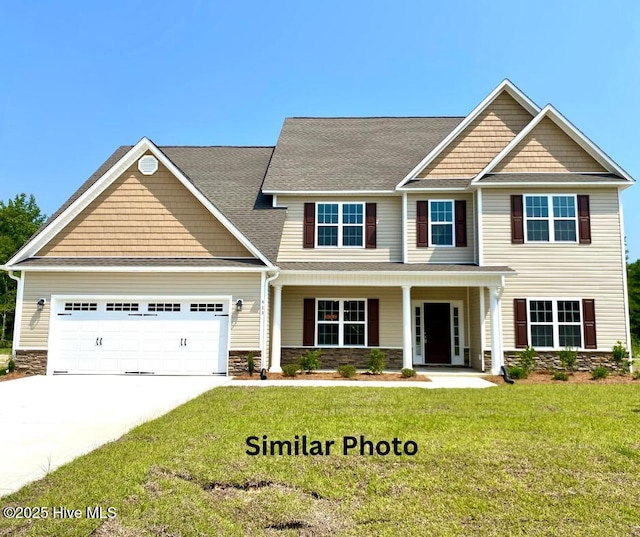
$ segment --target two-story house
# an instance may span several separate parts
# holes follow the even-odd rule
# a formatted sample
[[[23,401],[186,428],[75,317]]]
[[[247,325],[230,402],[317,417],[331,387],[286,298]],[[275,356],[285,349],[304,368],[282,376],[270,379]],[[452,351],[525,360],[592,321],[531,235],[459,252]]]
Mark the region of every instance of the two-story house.
[[[385,350],[388,368],[446,364],[496,372],[524,346],[534,346],[544,367],[564,347],[578,348],[581,366],[590,367],[608,359],[617,340],[630,347],[621,194],[634,180],[551,106],[540,108],[509,81],[504,81],[466,117],[346,118],[287,118],[275,147],[158,147],[145,137],[137,145],[119,148],[4,267],[19,282],[14,345],[18,367],[35,372],[76,373],[231,374],[243,368],[249,351],[261,359],[261,365],[275,372],[310,349],[322,348],[322,367],[351,363],[364,368],[372,347]]]

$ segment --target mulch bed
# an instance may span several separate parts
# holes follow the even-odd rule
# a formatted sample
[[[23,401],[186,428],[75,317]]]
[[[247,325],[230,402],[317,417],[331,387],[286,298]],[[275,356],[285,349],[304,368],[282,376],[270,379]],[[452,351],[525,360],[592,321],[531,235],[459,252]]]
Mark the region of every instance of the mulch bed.
[[[12,380],[20,378],[25,378],[26,374],[22,372],[14,371],[15,372],[8,373],[5,375],[0,376],[0,382]]]
[[[592,380],[590,372],[575,372],[569,375],[569,381],[553,380],[552,376],[554,372],[546,371],[544,372],[535,372],[530,374],[527,379],[517,379],[514,383],[521,384],[588,384],[592,385],[603,384],[637,384],[640,388],[640,380],[633,380],[631,374],[620,375],[616,373],[610,373],[605,379]],[[485,378],[489,381],[498,384],[505,384],[501,376],[490,376]]]
[[[404,378],[400,373],[385,373],[375,375],[367,372],[361,373],[357,373],[353,378],[349,379],[341,377],[337,372],[316,372],[310,374],[300,373],[295,377],[286,377],[281,373],[267,373],[268,380],[343,380],[347,381],[351,380],[356,381],[405,381],[409,382],[416,381],[428,382],[431,380],[422,374],[415,377]],[[243,380],[253,380],[260,381],[260,375],[256,372],[252,377],[245,373],[244,375],[234,376],[234,379]]]

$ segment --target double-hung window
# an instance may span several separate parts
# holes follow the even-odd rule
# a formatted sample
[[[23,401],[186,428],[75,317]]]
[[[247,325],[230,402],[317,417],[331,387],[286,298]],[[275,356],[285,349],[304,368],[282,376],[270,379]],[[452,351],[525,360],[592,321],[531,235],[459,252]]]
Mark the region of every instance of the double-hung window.
[[[431,200],[429,208],[429,218],[430,222],[429,226],[430,240],[429,244],[436,246],[454,246],[454,205],[452,200]]]
[[[362,248],[364,235],[364,203],[317,203],[317,234],[317,247],[345,247]]]
[[[529,299],[528,306],[531,345],[535,348],[562,348],[567,347],[582,348],[582,318],[580,300]]]
[[[577,218],[576,195],[536,195],[524,195],[526,232],[526,242],[577,242]]]
[[[316,301],[317,346],[364,346],[366,342],[366,300],[340,300],[320,299]]]

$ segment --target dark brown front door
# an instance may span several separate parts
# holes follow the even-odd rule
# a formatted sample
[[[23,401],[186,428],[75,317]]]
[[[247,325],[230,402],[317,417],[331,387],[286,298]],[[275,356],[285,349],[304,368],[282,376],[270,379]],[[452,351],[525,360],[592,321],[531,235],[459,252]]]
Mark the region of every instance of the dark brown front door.
[[[424,332],[425,360],[427,364],[451,364],[450,329],[450,303],[424,303]]]

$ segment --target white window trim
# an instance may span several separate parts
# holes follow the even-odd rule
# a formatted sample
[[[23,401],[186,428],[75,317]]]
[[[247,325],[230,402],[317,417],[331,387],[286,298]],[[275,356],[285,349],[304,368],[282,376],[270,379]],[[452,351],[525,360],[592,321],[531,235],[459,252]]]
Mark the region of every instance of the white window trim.
[[[523,211],[524,233],[524,239],[525,243],[540,244],[556,243],[561,244],[577,244],[579,241],[579,231],[578,212],[577,195],[568,193],[557,193],[553,194],[539,193],[527,193],[523,195]],[[553,210],[553,197],[570,197],[574,198],[575,217],[571,218],[554,217]],[[528,217],[526,207],[526,197],[546,197],[548,205],[548,217]],[[541,240],[528,240],[528,229],[527,225],[529,221],[541,221],[543,220],[548,221],[549,229],[549,240],[545,241]],[[573,220],[575,224],[575,241],[555,240],[555,228],[554,223],[556,220],[561,221]]]
[[[368,347],[368,299],[364,298],[317,298],[315,302],[315,338],[314,342],[316,347],[321,348],[364,348]],[[348,301],[359,301],[364,302],[364,322],[360,321],[350,321],[346,324],[364,324],[364,345],[344,345],[344,303]],[[318,326],[321,324],[338,324],[338,345],[318,344],[319,333]],[[318,319],[318,309],[320,301],[337,301],[339,305],[338,321],[322,321]]]
[[[428,215],[428,243],[430,247],[441,248],[448,248],[455,247],[455,203],[453,199],[428,199],[429,206]],[[446,222],[435,222],[431,219],[433,214],[432,203],[445,202],[451,203],[452,211],[452,219],[451,224],[452,232],[451,236],[452,240],[451,244],[442,245],[438,244],[439,245],[434,244],[432,236],[432,225],[434,224],[438,225],[449,224]]]
[[[366,221],[366,204],[362,202],[340,201],[342,202],[332,201],[321,201],[316,203],[315,208],[315,242],[314,247],[321,249],[333,249],[337,248],[346,249],[365,249]],[[338,230],[338,242],[337,246],[329,245],[319,245],[319,226],[337,226]],[[338,205],[338,220],[337,224],[320,224],[318,216],[319,214],[319,205]],[[360,205],[362,208],[362,224],[343,224],[343,205]],[[343,227],[355,227],[359,225],[362,229],[362,244],[359,246],[348,245],[343,247]]]
[[[554,350],[563,350],[565,347],[559,345],[559,328],[560,324],[558,318],[558,302],[563,301],[569,301],[578,302],[580,315],[580,323],[561,323],[564,325],[580,325],[581,343],[581,347],[570,347],[579,351],[585,351],[584,344],[585,339],[584,328],[584,318],[583,313],[582,298],[568,297],[544,297],[542,298],[536,297],[526,299],[527,311],[526,309],[527,319],[527,336],[529,344],[537,350],[549,351]],[[533,346],[531,330],[532,323],[530,318],[530,301],[552,301],[552,313],[553,335],[554,347]],[[533,323],[539,325],[552,324],[550,323]]]

